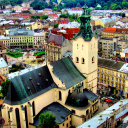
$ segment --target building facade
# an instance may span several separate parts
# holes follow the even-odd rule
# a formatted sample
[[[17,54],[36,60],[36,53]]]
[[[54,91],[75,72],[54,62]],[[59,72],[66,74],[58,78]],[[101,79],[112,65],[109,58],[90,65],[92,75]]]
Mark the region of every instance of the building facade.
[[[66,39],[62,36],[61,35],[57,35],[50,33],[50,36],[49,34],[48,38],[45,50],[47,59],[49,60],[47,61],[53,62],[58,60],[61,59],[62,55],[66,53],[67,52],[72,52],[72,46],[71,42],[67,39]]]
[[[127,117],[128,113],[127,115],[128,107],[127,108],[128,104],[128,100],[126,99],[119,101],[110,107],[103,111],[98,114],[92,118],[76,128],[95,128],[93,127],[98,128],[107,128],[107,127],[111,128],[115,128],[120,126],[122,125],[120,125],[123,120],[123,118]],[[119,128],[125,127],[123,124],[122,127]]]
[[[20,29],[16,31],[10,31],[9,36],[10,48],[27,48],[28,45],[29,48],[33,48],[33,32],[34,34],[33,30],[29,30],[23,29],[24,30],[21,29],[20,31]]]
[[[118,96],[123,96],[127,97],[127,75],[128,71],[127,66],[127,62],[126,64],[123,62],[117,61],[117,62],[114,60],[106,59],[102,58],[98,58],[98,85],[97,89],[98,93],[103,94],[114,94]]]
[[[33,42],[34,48],[41,48],[45,46],[45,33],[43,32],[39,32],[41,33],[34,33],[33,37],[33,41],[35,42]]]
[[[0,42],[2,42],[3,43],[5,47],[10,48],[9,37],[9,36],[4,35],[0,35]]]
[[[119,37],[121,41],[122,40],[128,40],[128,28],[122,28],[124,29],[120,28],[113,28],[109,27],[107,28],[104,30],[103,30],[102,34],[101,34],[103,38],[110,38]]]
[[[100,46],[101,44],[102,50],[101,49],[102,55],[102,57],[107,58],[109,58],[113,56],[115,51],[115,53],[119,53],[123,51],[128,45],[128,41],[126,40],[120,40],[120,38],[100,38],[98,42],[99,44]],[[97,47],[99,48],[101,47]]]
[[[1,57],[0,60],[0,74],[4,76],[8,76],[7,75],[9,72],[8,66],[5,60]]]

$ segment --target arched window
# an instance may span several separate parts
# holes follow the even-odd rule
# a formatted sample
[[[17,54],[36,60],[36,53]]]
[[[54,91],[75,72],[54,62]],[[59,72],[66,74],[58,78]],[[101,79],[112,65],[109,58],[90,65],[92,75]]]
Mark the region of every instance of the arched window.
[[[94,55],[92,58],[92,63],[94,63]]]
[[[77,50],[78,48],[78,43],[77,45]]]
[[[82,64],[86,63],[85,62],[85,59],[83,57],[82,59]]]
[[[62,100],[61,91],[59,91],[59,100]]]
[[[83,49],[83,44],[82,46],[82,51]]]
[[[35,116],[35,104],[33,100],[32,104],[33,116]]]
[[[19,109],[17,107],[15,110],[16,116],[17,128],[21,128],[20,119]]]
[[[71,94],[69,89],[68,94],[69,96]]]
[[[80,58],[76,57],[76,63],[79,63],[79,59]]]
[[[86,115],[89,114],[89,110],[87,110],[86,113]]]
[[[26,128],[28,128],[28,121],[27,110],[27,106],[25,106],[25,116],[26,124]]]

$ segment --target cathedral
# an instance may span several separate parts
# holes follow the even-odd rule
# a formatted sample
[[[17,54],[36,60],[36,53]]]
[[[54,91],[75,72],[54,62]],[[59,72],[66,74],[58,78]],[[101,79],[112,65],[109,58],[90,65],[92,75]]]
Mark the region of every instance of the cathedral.
[[[87,6],[84,6],[82,15],[80,17],[81,23],[79,32],[72,38],[73,61],[70,57],[66,57],[52,63],[46,62],[46,65],[33,70],[26,73],[18,76],[10,80],[11,82],[6,96],[3,102],[2,111],[2,116],[5,121],[4,124],[4,128],[37,128],[39,124],[39,114],[47,112],[52,113],[56,118],[56,122],[59,126],[59,128],[69,128],[72,126],[76,127],[80,125],[92,117],[99,108],[99,97],[96,93],[97,89],[97,48],[98,42],[97,35],[91,31],[90,21],[90,17]]]

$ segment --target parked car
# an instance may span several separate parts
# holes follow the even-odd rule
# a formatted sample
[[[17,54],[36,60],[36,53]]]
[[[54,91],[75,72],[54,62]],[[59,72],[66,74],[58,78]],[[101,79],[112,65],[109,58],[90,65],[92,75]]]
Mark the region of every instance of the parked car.
[[[108,105],[109,107],[113,105],[113,103]]]
[[[101,98],[102,101],[105,101],[109,98],[104,97]]]
[[[111,99],[107,99],[106,102],[109,103],[113,101]]]
[[[109,99],[114,100],[114,98],[110,96],[109,98],[108,96]]]

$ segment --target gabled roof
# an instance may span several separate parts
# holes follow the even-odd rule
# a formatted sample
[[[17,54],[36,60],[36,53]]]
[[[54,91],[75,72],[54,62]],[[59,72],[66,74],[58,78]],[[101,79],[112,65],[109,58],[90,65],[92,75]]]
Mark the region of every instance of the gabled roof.
[[[98,58],[98,66],[104,67],[115,70],[120,70],[121,68],[124,64],[123,62],[119,61],[115,62],[117,61],[113,60],[102,58]]]
[[[87,89],[84,89],[83,92],[89,100],[93,102],[95,100],[99,97],[91,91]]]
[[[42,94],[52,89],[52,88],[56,88],[57,86],[53,81],[53,80],[51,76],[47,66],[45,66],[40,68],[39,68],[35,70],[31,71],[20,76],[16,77],[12,79],[11,78],[11,83],[8,89],[7,96],[5,98],[4,103],[6,103],[12,105],[22,104]]]
[[[48,42],[54,41],[56,45],[61,46],[62,44],[65,40],[65,38],[63,36],[50,33],[48,37],[48,41],[47,39]]]
[[[39,115],[42,113],[47,113],[45,112],[52,113],[56,118],[56,123],[59,124],[60,124],[66,121],[66,117],[70,114],[71,114],[71,111],[66,108],[57,102],[53,102],[53,103],[42,109],[39,113],[34,119],[34,123],[31,125],[37,126],[38,128],[39,124]]]
[[[116,30],[116,28],[113,28],[109,27],[104,30],[103,31],[103,32],[114,33]]]
[[[65,81],[65,84],[66,88],[69,88],[73,86],[86,79],[82,73],[78,70],[70,58],[71,57],[67,57],[63,58],[59,60],[52,63],[51,64],[53,67],[53,71],[54,75],[62,81],[62,82]]]

